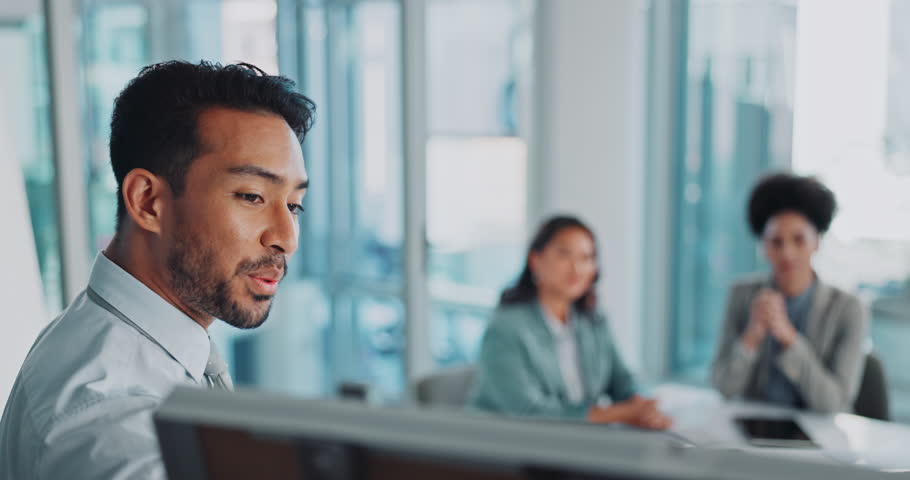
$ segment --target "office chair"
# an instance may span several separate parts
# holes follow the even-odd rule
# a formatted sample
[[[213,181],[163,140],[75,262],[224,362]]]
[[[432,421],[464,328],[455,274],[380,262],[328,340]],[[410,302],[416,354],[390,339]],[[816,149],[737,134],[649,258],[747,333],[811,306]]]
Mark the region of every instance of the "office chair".
[[[866,355],[866,359],[859,391],[854,404],[854,412],[859,415],[885,421],[890,421],[888,391],[882,363],[874,353],[870,352]]]
[[[446,369],[432,373],[417,381],[416,388],[416,394],[418,403],[423,406],[441,406],[462,408],[466,404],[475,373],[475,366],[465,366]]]

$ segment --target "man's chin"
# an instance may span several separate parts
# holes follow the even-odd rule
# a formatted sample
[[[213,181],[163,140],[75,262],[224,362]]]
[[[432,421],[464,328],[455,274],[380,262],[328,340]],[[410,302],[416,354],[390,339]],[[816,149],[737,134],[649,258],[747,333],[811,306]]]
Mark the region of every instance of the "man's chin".
[[[232,319],[221,319],[226,323],[236,328],[246,330],[254,329],[259,327],[265,322],[267,318],[246,319],[240,319],[234,318]]]
[[[257,328],[263,324],[267,320],[270,313],[271,305],[271,301],[257,302],[256,308],[244,309],[240,315],[234,315],[229,318],[221,318],[226,323],[240,329],[252,329]]]

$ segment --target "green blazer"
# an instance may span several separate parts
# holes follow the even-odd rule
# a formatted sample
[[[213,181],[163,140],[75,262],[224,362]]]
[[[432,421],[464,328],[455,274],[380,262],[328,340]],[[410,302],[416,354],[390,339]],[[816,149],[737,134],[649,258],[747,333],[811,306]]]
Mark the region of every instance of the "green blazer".
[[[584,397],[580,404],[570,404],[560,370],[555,343],[541,308],[537,302],[499,307],[494,313],[482,341],[474,383],[469,401],[470,408],[512,415],[583,419],[588,411],[602,396],[607,395],[615,402],[624,400],[637,393],[633,377],[619,356],[605,316],[599,312],[589,314],[572,311],[578,356],[579,373],[584,387]]]

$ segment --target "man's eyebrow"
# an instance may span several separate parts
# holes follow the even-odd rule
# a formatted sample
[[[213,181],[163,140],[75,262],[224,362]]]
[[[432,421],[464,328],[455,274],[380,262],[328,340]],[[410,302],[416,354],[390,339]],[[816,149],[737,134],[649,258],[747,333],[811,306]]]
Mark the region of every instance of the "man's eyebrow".
[[[242,166],[232,167],[228,169],[229,173],[234,175],[249,176],[255,176],[263,178],[275,184],[281,184],[285,182],[285,178],[264,168],[252,165]]]
[[[286,182],[286,178],[259,166],[251,165],[245,165],[243,166],[232,167],[228,169],[229,173],[234,175],[249,176],[254,176],[263,178],[276,185],[284,184]],[[294,190],[304,190],[308,188],[309,183],[309,179],[306,179],[298,184]]]

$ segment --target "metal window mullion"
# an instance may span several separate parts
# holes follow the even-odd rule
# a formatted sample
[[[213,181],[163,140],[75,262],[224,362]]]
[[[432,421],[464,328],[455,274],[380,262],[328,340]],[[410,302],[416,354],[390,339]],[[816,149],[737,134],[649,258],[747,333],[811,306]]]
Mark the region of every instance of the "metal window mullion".
[[[343,280],[349,267],[349,241],[351,232],[349,227],[350,209],[348,182],[350,153],[349,138],[353,134],[348,127],[348,103],[350,99],[347,89],[348,81],[349,47],[347,39],[348,29],[349,6],[327,0],[325,4],[326,50],[326,113],[323,118],[327,121],[327,170],[329,215],[328,270],[325,283],[331,304],[332,375],[335,382],[349,380],[356,368],[350,352],[357,352],[357,339],[352,298],[344,294]]]
[[[645,283],[651,286],[642,293],[642,309],[645,331],[654,332],[644,346],[644,369],[648,377],[659,378],[672,373],[675,366],[674,359],[678,313],[671,307],[676,299],[679,255],[676,242],[681,240],[673,233],[679,231],[679,212],[675,204],[682,184],[676,165],[684,161],[685,135],[685,108],[688,25],[688,1],[655,0],[651,3],[649,15],[649,36],[646,99],[645,130],[648,134],[644,146],[647,176],[642,189],[646,215],[644,238],[646,243],[644,250],[651,253],[644,257]]]
[[[83,289],[88,279],[90,254],[85,170],[82,155],[84,151],[78,87],[82,84],[78,73],[79,57],[79,43],[74,25],[77,13],[76,0],[44,0],[44,6],[47,23],[46,33],[47,37],[49,81],[50,86],[56,191],[57,195],[64,299],[67,303],[72,302]]]
[[[427,283],[426,206],[426,162],[427,118],[426,41],[426,2],[422,0],[402,0],[401,9],[402,19],[401,23],[403,110],[404,182],[404,285],[406,313],[406,349],[404,357],[406,378],[409,385],[419,376],[433,368],[429,337],[430,314]],[[413,399],[413,390],[408,392]]]

